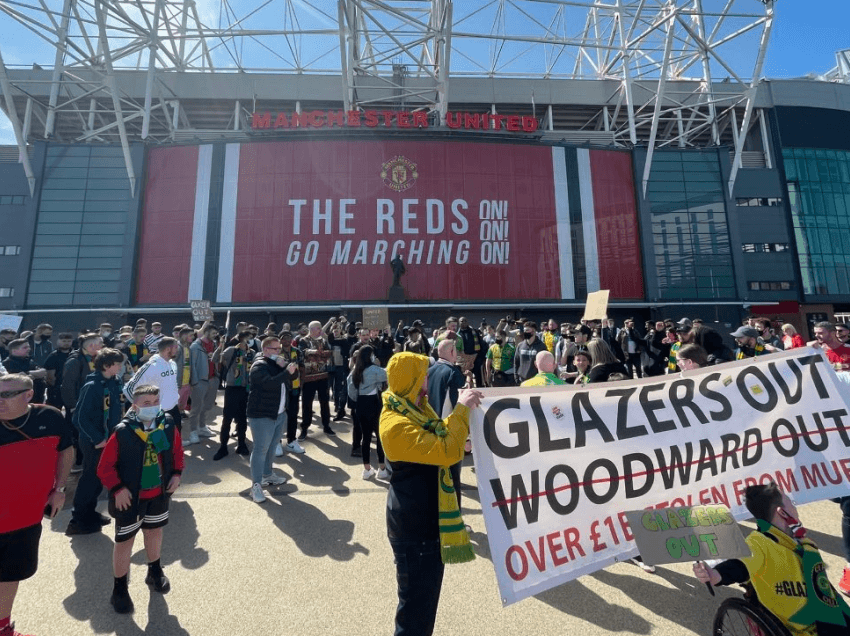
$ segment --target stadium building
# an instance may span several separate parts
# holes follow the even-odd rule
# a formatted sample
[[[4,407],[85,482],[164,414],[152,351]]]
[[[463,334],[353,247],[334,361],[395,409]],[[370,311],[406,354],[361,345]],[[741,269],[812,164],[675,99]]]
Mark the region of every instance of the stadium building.
[[[451,312],[494,321],[507,313],[576,320],[590,291],[610,289],[610,317],[697,317],[731,326],[752,312],[793,323],[803,334],[814,321],[850,314],[850,53],[839,52],[837,68],[825,75],[789,80],[764,79],[761,72],[774,20],[773,2],[691,0],[655,5],[643,2],[470,2],[275,1],[204,16],[216,2],[64,0],[51,10],[0,2],[8,26],[36,32],[53,45],[53,64],[0,65],[0,91],[19,144],[0,151],[0,313],[79,326],[143,316],[186,321],[190,300],[208,299],[218,314],[231,308],[241,318],[282,323],[347,311],[355,317],[364,306],[389,306],[392,322],[422,317],[434,324]],[[391,293],[396,256],[405,262],[400,287]]]

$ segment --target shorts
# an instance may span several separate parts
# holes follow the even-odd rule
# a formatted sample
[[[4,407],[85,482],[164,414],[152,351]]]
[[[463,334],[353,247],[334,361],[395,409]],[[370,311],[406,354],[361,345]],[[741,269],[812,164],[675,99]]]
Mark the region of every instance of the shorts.
[[[151,499],[140,499],[134,514],[132,508],[124,511],[115,510],[115,543],[132,540],[140,529],[153,529],[165,526],[168,521],[169,497],[158,496]]]
[[[36,573],[38,564],[38,551],[40,538],[43,526],[39,523],[22,529],[0,534],[0,582],[16,582],[30,578]]]

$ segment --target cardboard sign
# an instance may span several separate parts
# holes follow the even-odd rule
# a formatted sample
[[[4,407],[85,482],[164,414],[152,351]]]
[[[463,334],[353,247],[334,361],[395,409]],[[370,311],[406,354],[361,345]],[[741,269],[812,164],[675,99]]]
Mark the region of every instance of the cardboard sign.
[[[363,328],[368,329],[384,329],[389,322],[387,307],[363,307]]]
[[[651,565],[686,562],[710,559],[727,559],[751,556],[751,552],[738,525],[727,507],[720,505],[702,505],[631,511],[625,511],[633,536],[644,562]]]
[[[19,328],[22,321],[22,316],[11,315],[5,314],[0,314],[0,330],[4,330],[9,329],[13,330],[17,333]]]
[[[588,294],[586,302],[586,307],[583,320],[603,320],[607,319],[607,308],[609,297],[609,290],[602,290]]]
[[[214,315],[211,309],[210,302],[209,300],[194,300],[189,302],[192,312],[193,320],[198,321],[210,321],[214,320]]]

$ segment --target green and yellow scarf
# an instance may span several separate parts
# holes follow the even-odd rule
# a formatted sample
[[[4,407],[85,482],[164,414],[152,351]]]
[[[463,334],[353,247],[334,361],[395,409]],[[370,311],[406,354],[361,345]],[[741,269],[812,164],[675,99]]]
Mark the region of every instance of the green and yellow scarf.
[[[442,560],[444,564],[462,563],[474,560],[475,555],[459,509],[456,494],[449,467],[439,466],[438,471],[438,493],[439,527]],[[449,434],[445,422],[439,418],[426,399],[419,407],[409,400],[390,391],[384,391],[383,396],[384,408],[399,414],[425,430],[442,438]]]

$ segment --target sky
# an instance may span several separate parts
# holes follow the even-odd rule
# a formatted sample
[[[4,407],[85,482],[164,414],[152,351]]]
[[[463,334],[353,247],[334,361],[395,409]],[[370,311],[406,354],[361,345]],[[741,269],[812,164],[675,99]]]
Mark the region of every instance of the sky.
[[[810,73],[825,73],[836,66],[835,51],[850,48],[850,0],[777,0],[775,7],[776,16],[763,74],[767,78],[787,78],[804,76]],[[28,64],[37,61],[41,63],[53,56],[53,49],[42,40],[31,38],[21,25],[0,16],[0,49],[7,65]],[[10,121],[0,111],[0,145],[14,144],[15,140]],[[205,0],[201,3],[210,6],[217,3],[213,0]],[[232,0],[231,4],[238,5],[238,0]],[[712,0],[703,0],[705,6]],[[322,4],[322,0],[314,0],[318,4]],[[455,2],[459,8],[463,3]]]

